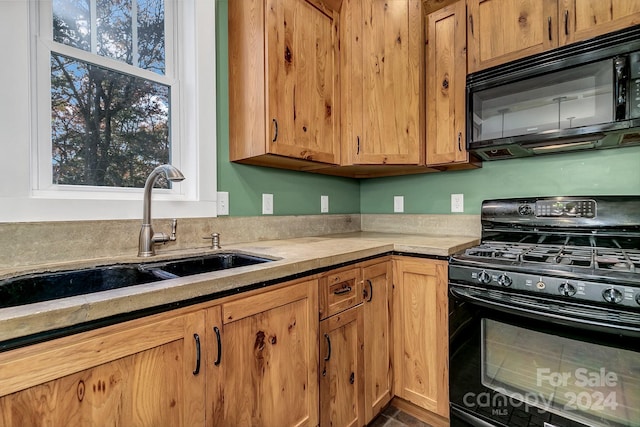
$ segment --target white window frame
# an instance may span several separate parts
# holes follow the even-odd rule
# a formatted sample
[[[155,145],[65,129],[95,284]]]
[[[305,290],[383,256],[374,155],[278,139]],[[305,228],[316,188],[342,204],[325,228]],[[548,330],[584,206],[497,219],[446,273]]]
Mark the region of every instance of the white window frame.
[[[53,46],[55,52],[96,63],[94,55],[52,42],[50,1],[8,0],[0,3],[0,36],[5,36],[1,46],[14,60],[17,69],[0,71],[0,81],[9,96],[0,98],[0,117],[18,113],[17,123],[0,122],[0,143],[4,153],[0,160],[0,170],[16,171],[13,182],[0,183],[0,204],[9,209],[0,207],[0,222],[126,219],[141,218],[143,189],[84,186],[53,185],[51,177],[50,82],[50,54]],[[215,36],[215,2],[210,0],[168,0],[166,19],[176,25],[166,29],[167,59],[175,52],[176,64],[167,61],[166,82],[172,85],[171,93],[172,113],[171,138],[173,149],[171,163],[182,171],[187,179],[174,185],[171,190],[153,189],[152,213],[154,218],[216,217],[216,143]],[[121,71],[123,67],[119,61],[104,58],[109,68]]]

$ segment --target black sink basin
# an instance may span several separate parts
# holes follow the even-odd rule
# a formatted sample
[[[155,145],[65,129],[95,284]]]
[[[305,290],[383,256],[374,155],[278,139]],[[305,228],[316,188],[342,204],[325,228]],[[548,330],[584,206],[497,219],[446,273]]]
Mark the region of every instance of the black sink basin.
[[[181,277],[196,274],[233,268],[263,263],[271,260],[250,255],[237,253],[220,253],[212,255],[202,256],[173,261],[160,265],[155,266],[165,272]]]
[[[153,282],[163,279],[162,275],[155,274],[154,270],[144,270],[137,266],[119,266],[114,266],[28,275],[0,281],[0,308],[15,306],[108,290],[134,285]]]
[[[240,253],[217,253],[208,255],[154,263],[146,263],[127,265],[118,265],[76,270],[33,274],[0,280],[0,308],[10,307],[52,300],[154,282],[160,280],[174,278],[256,264],[272,260]]]

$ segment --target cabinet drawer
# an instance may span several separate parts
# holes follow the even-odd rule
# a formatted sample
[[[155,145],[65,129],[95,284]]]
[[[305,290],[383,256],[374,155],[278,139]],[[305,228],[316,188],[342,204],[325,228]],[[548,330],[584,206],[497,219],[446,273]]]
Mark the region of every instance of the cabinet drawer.
[[[354,306],[362,302],[362,285],[361,272],[360,268],[352,268],[348,269],[332,271],[320,279],[319,286],[319,305],[320,319],[323,319]]]

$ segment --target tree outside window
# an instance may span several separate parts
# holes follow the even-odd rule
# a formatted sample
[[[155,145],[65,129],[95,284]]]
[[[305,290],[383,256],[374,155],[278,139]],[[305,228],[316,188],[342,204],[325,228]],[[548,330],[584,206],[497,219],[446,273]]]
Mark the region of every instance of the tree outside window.
[[[53,41],[95,55],[95,62],[88,61],[86,54],[74,57],[67,48],[64,54],[55,51],[55,44],[50,56],[51,88],[52,184],[119,187],[143,187],[148,173],[157,165],[170,162],[171,87],[163,80],[166,66],[165,49],[165,0],[54,0],[52,4],[53,16]],[[125,72],[109,68],[110,59],[130,65]]]

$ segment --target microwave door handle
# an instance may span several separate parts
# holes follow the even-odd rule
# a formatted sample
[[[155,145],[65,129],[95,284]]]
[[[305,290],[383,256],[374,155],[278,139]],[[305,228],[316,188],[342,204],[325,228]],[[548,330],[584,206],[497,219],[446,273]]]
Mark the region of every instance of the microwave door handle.
[[[628,67],[626,57],[619,57],[614,60],[615,82],[614,81],[615,94],[615,121],[624,120],[626,117],[627,91],[628,81]]]

